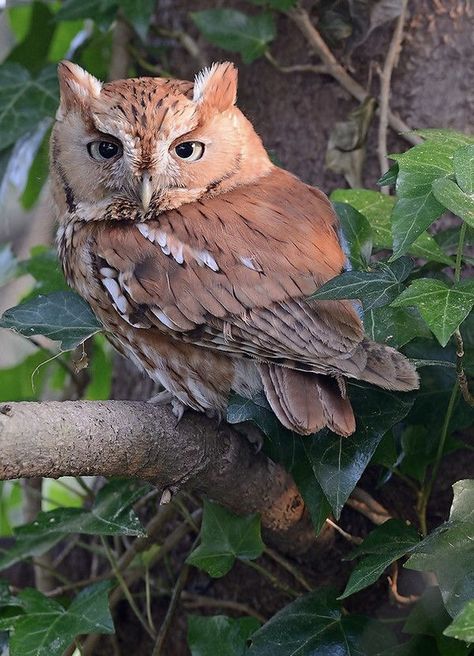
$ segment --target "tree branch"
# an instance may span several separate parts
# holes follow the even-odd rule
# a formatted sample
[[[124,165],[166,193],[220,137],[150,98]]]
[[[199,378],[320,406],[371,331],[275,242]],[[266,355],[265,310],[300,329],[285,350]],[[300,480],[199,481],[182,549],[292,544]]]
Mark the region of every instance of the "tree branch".
[[[315,535],[302,499],[292,479],[284,470],[261,453],[257,454],[247,440],[226,424],[220,425],[204,416],[188,412],[177,427],[175,418],[168,407],[159,407],[143,402],[119,401],[96,402],[88,401],[60,402],[19,402],[0,407],[0,480],[44,476],[50,477],[86,475],[134,477],[152,481],[161,487],[176,491],[184,486],[206,494],[235,512],[242,514],[256,512],[261,514],[263,527],[270,533],[270,540],[285,551],[303,552],[316,544]]]

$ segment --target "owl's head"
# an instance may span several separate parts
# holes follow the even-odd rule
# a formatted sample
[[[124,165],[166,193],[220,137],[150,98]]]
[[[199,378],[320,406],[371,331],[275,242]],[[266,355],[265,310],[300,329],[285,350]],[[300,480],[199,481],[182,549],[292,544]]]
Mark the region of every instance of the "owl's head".
[[[214,64],[197,75],[194,82],[149,77],[121,80],[103,84],[79,66],[66,61],[59,64],[61,101],[51,139],[51,166],[54,196],[61,216],[73,213],[86,220],[96,220],[110,216],[110,208],[129,207],[129,216],[142,217],[149,208],[155,212],[177,207],[206,195],[221,193],[236,186],[249,183],[268,172],[272,166],[259,138],[250,123],[236,106],[237,72],[232,63]]]

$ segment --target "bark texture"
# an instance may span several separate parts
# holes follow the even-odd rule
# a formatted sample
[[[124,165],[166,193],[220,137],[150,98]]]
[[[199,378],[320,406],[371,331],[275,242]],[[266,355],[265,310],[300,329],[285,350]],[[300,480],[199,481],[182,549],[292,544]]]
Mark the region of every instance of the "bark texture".
[[[315,535],[305,509],[304,503],[292,479],[284,470],[261,453],[256,454],[253,446],[243,437],[227,425],[218,425],[204,416],[188,412],[177,426],[175,418],[167,407],[157,407],[142,402],[120,401],[94,402],[90,401],[62,402],[19,402],[0,407],[0,480],[45,476],[52,477],[86,475],[133,477],[151,481],[160,487],[176,491],[184,487],[206,494],[235,512],[243,514],[257,512],[261,514],[263,526],[274,542],[286,550],[302,552],[315,545]]]

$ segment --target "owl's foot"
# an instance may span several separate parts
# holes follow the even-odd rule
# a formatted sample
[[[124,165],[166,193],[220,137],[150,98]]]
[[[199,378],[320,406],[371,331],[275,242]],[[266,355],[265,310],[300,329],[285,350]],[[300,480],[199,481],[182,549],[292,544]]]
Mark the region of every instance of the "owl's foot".
[[[166,405],[170,404],[172,408],[172,411],[177,420],[176,425],[180,422],[183,416],[187,406],[183,403],[175,396],[167,390],[163,390],[154,396],[150,398],[147,402],[151,404],[158,405]]]

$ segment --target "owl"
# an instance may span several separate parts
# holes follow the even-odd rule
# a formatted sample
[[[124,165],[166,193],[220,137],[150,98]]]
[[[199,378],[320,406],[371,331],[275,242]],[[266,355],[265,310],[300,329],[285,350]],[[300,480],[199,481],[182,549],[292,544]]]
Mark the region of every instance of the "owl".
[[[186,407],[218,416],[224,416],[231,391],[249,399],[262,392],[282,425],[303,436],[327,427],[340,436],[349,436],[357,427],[346,389],[345,379],[362,380],[390,390],[411,390],[419,386],[416,371],[402,353],[366,338],[359,315],[350,300],[312,301],[308,298],[321,285],[344,270],[345,258],[339,241],[337,218],[326,195],[272,163],[251,123],[236,106],[237,71],[231,62],[215,64],[196,75],[195,82],[147,77],[102,83],[78,66],[65,60],[59,66],[61,100],[51,138],[50,162],[53,198],[59,225],[57,239],[59,254],[68,283],[89,303],[116,348],[131,359],[165,389],[157,400],[172,403],[177,415]]]

